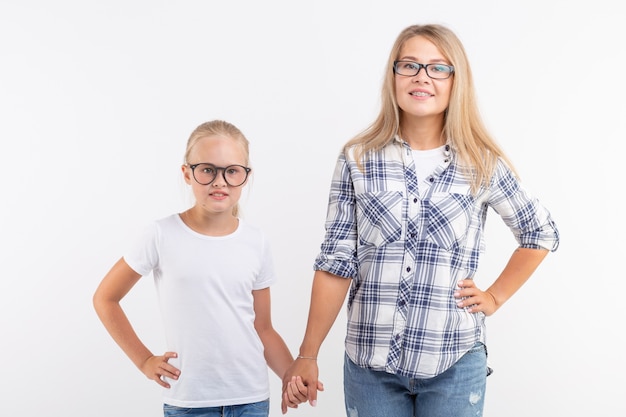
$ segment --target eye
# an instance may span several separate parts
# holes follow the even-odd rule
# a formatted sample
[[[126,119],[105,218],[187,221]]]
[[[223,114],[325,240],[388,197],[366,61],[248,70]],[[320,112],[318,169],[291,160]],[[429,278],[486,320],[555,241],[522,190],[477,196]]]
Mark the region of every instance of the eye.
[[[402,67],[406,69],[413,70],[419,70],[420,66],[418,63],[408,61],[406,62],[402,62]]]
[[[436,73],[449,73],[451,70],[450,66],[441,64],[432,64],[429,69],[433,72]]]
[[[207,174],[214,174],[216,170],[215,169],[215,168],[209,165],[202,165],[201,168],[201,172]]]
[[[243,170],[239,167],[237,166],[230,166],[226,168],[226,174],[229,175],[234,175],[239,173]]]

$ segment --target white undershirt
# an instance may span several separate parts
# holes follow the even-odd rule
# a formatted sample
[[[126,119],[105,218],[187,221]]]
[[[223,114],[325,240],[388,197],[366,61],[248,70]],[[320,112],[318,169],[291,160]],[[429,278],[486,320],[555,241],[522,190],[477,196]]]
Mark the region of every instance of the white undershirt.
[[[427,179],[435,170],[439,165],[443,163],[446,158],[445,152],[445,145],[437,148],[426,150],[412,150],[413,158],[414,158],[416,175],[419,184],[425,183]]]

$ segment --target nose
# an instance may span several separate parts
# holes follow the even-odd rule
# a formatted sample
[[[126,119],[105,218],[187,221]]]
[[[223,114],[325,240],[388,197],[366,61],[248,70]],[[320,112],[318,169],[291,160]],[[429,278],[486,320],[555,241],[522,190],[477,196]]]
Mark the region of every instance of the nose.
[[[223,187],[227,185],[225,178],[225,169],[223,168],[217,168],[217,170],[215,178],[212,184],[213,187]]]
[[[422,80],[427,81],[431,80],[426,71],[426,68],[422,66],[422,67],[419,68],[417,73],[412,77],[413,82],[418,82]]]

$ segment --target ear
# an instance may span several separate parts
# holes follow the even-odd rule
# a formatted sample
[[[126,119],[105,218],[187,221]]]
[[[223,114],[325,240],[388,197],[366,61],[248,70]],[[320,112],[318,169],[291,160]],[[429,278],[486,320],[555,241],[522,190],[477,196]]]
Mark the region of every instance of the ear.
[[[191,185],[193,180],[192,176],[193,174],[191,168],[184,164],[181,166],[182,174],[183,172],[183,177],[185,181],[188,185]]]

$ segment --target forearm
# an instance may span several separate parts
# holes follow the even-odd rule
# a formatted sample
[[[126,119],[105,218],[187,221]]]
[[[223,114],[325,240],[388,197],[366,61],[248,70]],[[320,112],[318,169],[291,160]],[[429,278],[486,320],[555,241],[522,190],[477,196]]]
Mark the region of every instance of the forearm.
[[[305,335],[299,351],[299,355],[311,358],[317,358],[318,353],[322,343],[326,337],[336,319],[338,314],[341,309],[351,283],[350,279],[338,277],[323,271],[316,271],[314,277],[309,313]]]
[[[154,354],[143,344],[132,327],[127,317],[118,302],[94,300],[94,306],[98,315],[104,326],[110,335],[135,365],[140,369],[146,360]]]
[[[263,333],[260,337],[264,346],[264,353],[266,361],[269,367],[278,377],[282,379],[287,369],[293,362],[293,356],[281,336],[273,328],[263,332]]]
[[[530,277],[549,252],[548,250],[542,249],[517,248],[514,252],[500,275],[492,285],[485,291],[493,297],[497,309],[504,304],[514,293],[518,291],[521,287]]]

